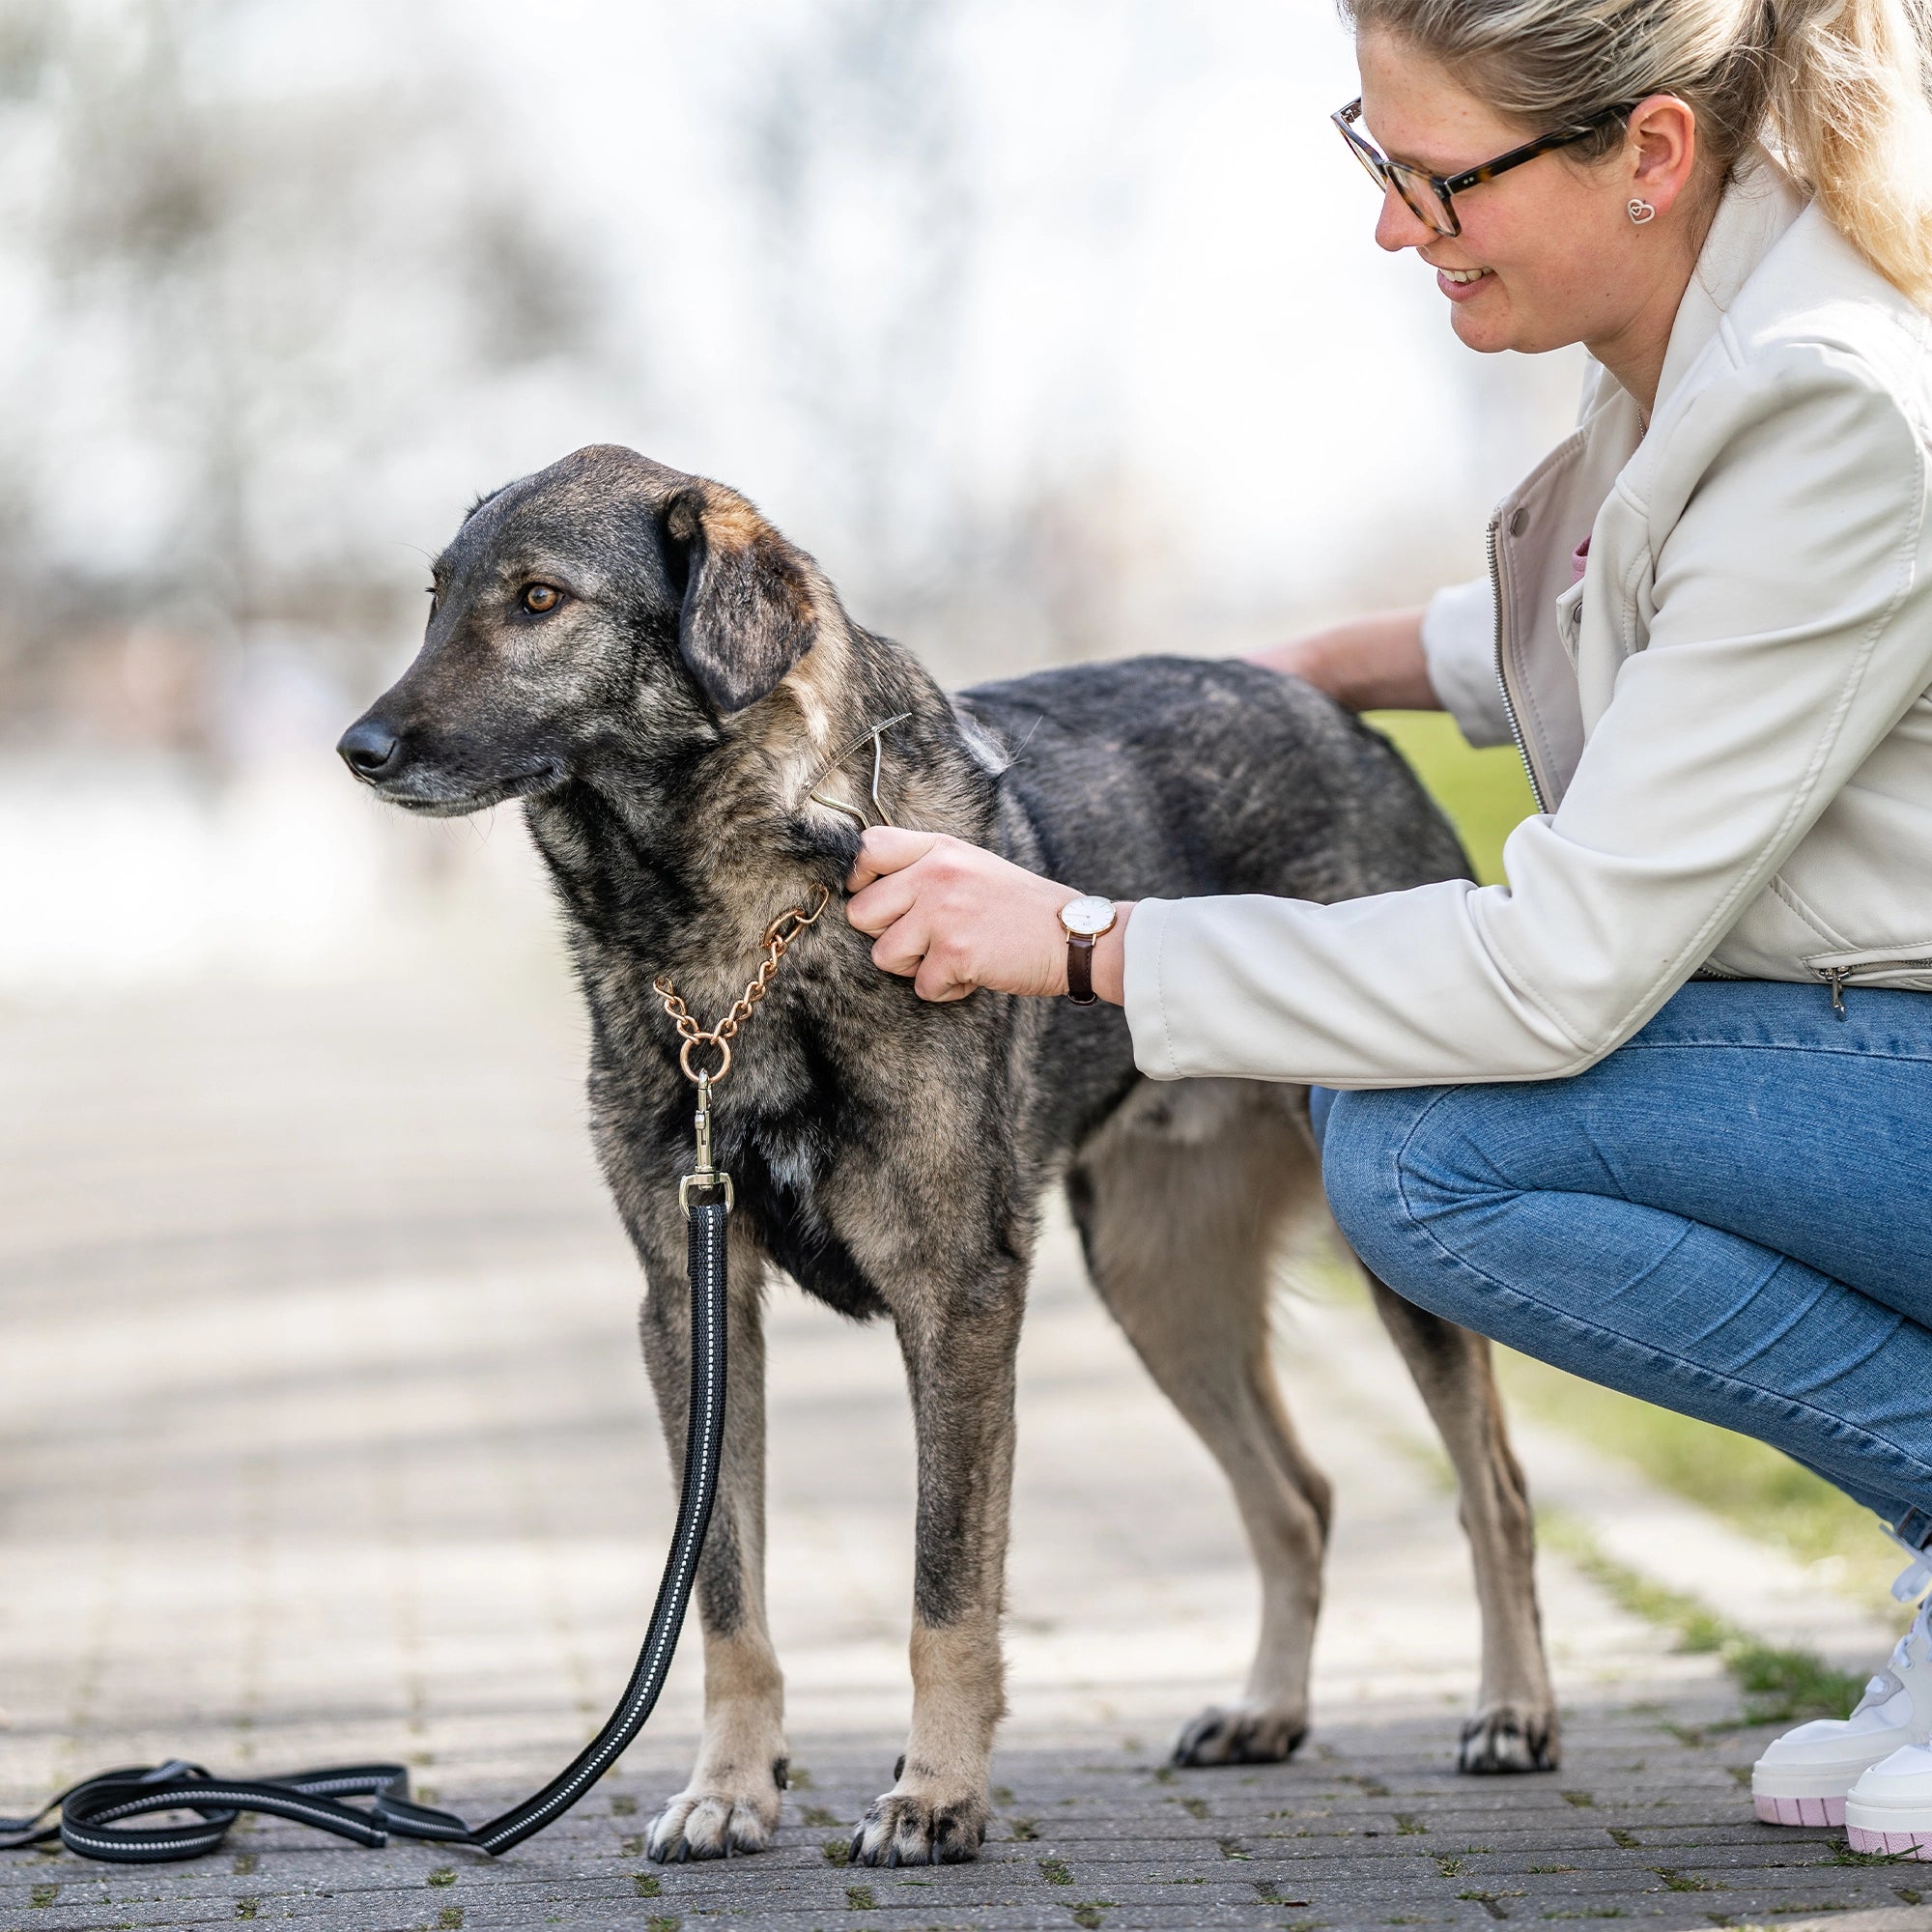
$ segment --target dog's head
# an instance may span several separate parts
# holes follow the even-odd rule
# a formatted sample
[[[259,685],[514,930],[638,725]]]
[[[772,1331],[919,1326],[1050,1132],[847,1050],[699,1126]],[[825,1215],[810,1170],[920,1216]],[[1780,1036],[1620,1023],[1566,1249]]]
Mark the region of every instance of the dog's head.
[[[427,815],[458,815],[562,784],[601,755],[648,756],[653,746],[715,736],[720,721],[766,697],[811,646],[837,604],[810,558],[783,539],[742,496],[615,446],[589,446],[480,500],[433,567],[432,606],[423,647],[406,673],[343,736],[337,749],[355,776],[389,801]]]

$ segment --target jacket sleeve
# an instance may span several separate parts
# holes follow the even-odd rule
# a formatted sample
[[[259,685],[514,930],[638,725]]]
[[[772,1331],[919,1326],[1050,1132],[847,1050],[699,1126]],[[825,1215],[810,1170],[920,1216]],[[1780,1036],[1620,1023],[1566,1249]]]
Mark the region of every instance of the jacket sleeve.
[[[1494,601],[1488,577],[1439,590],[1427,606],[1422,622],[1422,642],[1430,682],[1442,707],[1453,716],[1469,744],[1480,747],[1510,743],[1511,733],[1495,665]]]
[[[1125,933],[1125,1002],[1139,1066],[1151,1076],[1234,1075],[1368,1087],[1559,1077],[1582,1070],[1629,1037],[1690,976],[1869,753],[1932,681],[1932,559],[1927,558],[1925,450],[1898,405],[1858,363],[1824,347],[1795,346],[1712,384],[1674,425],[1668,466],[1680,500],[1637,505],[1658,532],[1648,645],[1626,660],[1558,812],[1522,823],[1505,845],[1506,887],[1453,882],[1331,905],[1254,896],[1141,902]]]

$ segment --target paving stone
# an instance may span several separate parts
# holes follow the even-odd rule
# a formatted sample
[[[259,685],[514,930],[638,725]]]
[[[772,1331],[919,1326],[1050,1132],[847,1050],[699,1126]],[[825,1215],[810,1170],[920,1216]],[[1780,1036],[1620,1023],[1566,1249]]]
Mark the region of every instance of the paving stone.
[[[590,1162],[581,1115],[581,1028],[565,992],[469,973],[282,991],[234,986],[99,1009],[0,1009],[0,1406],[10,1436],[0,1563],[0,1809],[21,1808],[84,1770],[179,1753],[234,1771],[402,1755],[430,1800],[486,1818],[546,1778],[596,1725],[627,1671],[673,1506],[634,1339],[635,1273]],[[650,1731],[578,1810],[506,1859],[408,1842],[366,1854],[270,1821],[242,1821],[219,1854],[188,1867],[103,1868],[59,1854],[0,1857],[0,1932],[273,1923],[361,1932],[540,1927],[827,1932],[1171,1927],[1631,1926],[1668,1932],[1723,1923],[1932,1932],[1932,1866],[1843,1864],[1840,1835],[1757,1826],[1740,1778],[1763,1742],[1710,1657],[1685,1657],[1557,1558],[1540,1570],[1566,1724],[1566,1765],[1554,1776],[1462,1779],[1451,1766],[1477,1649],[1467,1564],[1411,1392],[1358,1310],[1304,1294],[1283,1306],[1281,1362],[1296,1422],[1336,1482],[1338,1512],[1309,1746],[1290,1766],[1176,1772],[1162,1761],[1173,1729],[1240,1681],[1256,1604],[1239,1529],[1210,1462],[1156,1396],[1079,1280],[1076,1251],[1061,1227],[1045,1242],[1024,1350],[1009,1637],[1013,1709],[994,1768],[998,1811],[978,1863],[912,1872],[841,1867],[826,1859],[889,1776],[905,1726],[911,1437],[893,1338],[848,1326],[781,1292],[770,1314],[772,1617],[787,1674],[795,1781],[774,1849],[756,1859],[658,1869],[640,1852],[651,1815],[684,1778],[698,1718],[695,1658],[681,1657]],[[1889,1641],[1753,1550],[1747,1579],[1834,1641]],[[1602,1475],[1604,1521],[1628,1540],[1645,1498],[1626,1470]],[[1593,1463],[1570,1445],[1547,1458],[1571,1509],[1589,1515]],[[1684,1584],[1698,1544],[1678,1503],[1664,1510],[1672,1577]],[[1742,1622],[1719,1566],[1694,1582]]]

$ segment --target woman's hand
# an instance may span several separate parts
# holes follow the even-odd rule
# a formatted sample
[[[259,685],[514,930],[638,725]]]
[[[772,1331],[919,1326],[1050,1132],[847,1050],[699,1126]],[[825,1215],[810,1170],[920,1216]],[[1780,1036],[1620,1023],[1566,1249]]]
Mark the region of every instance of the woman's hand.
[[[1077,893],[967,842],[945,835],[876,827],[867,832],[848,881],[847,916],[853,927],[875,937],[871,957],[882,970],[913,979],[915,991],[926,1001],[959,1001],[980,986],[1015,994],[1049,996],[1066,992],[1067,938],[1057,915]],[[1103,998],[1121,1003],[1120,939],[1129,909],[1122,905],[1113,930],[1095,943],[1094,990]]]

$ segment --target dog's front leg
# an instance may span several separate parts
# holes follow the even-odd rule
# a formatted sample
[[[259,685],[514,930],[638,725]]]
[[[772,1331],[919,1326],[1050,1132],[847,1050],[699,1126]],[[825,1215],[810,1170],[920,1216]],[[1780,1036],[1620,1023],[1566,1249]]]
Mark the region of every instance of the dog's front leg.
[[[915,1698],[909,1738],[892,1789],[873,1802],[854,1834],[853,1862],[893,1865],[960,1861],[975,1858],[988,1821],[988,1771],[995,1729],[1005,1708],[1000,1631],[1013,1457],[1014,1361],[1024,1299],[1024,1272],[1012,1267],[983,1290],[935,1284],[931,1297],[915,1296],[900,1305],[898,1331],[913,1401],[918,1449],[917,1535],[911,1663]]]
[[[695,1583],[704,1646],[704,1724],[697,1760],[690,1780],[652,1824],[648,1854],[659,1862],[723,1857],[764,1849],[778,1824],[785,1771],[782,1679],[767,1629],[763,1571],[765,1491],[765,1379],[762,1321],[763,1256],[735,1236],[729,1252],[726,1407],[718,1493]],[[643,1348],[670,1457],[673,1485],[681,1484],[689,1401],[690,1312],[682,1241],[683,1222],[643,1240],[647,1285],[640,1324]]]

